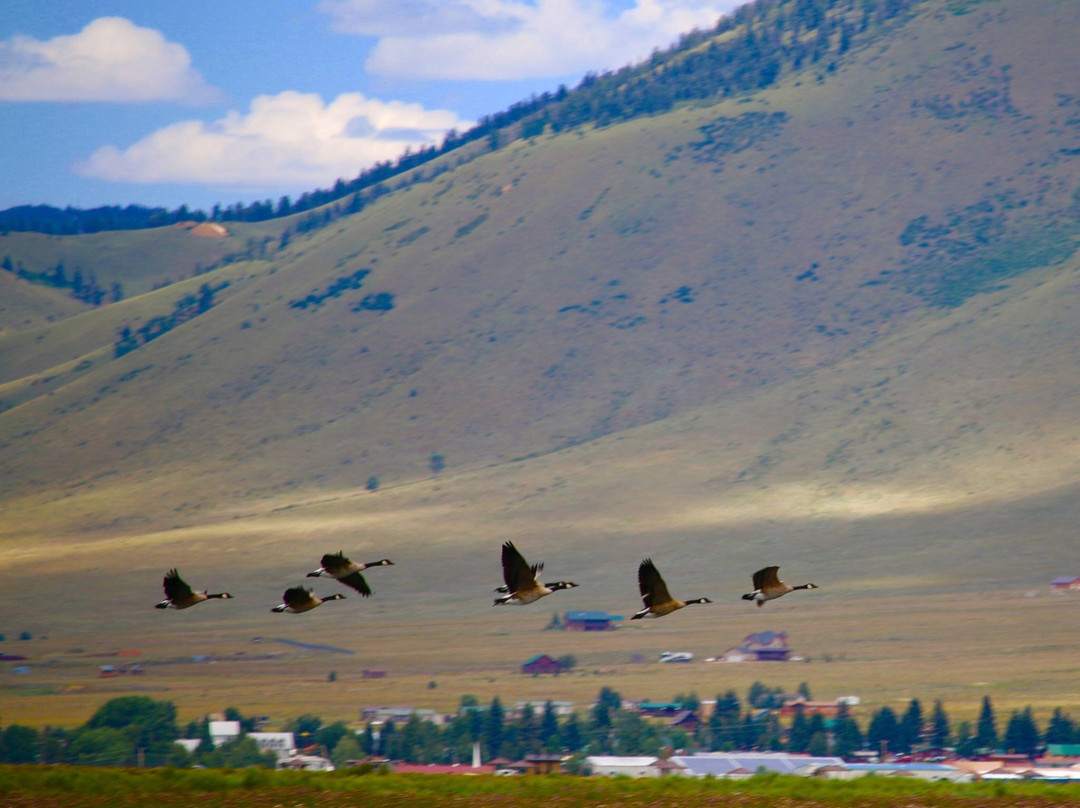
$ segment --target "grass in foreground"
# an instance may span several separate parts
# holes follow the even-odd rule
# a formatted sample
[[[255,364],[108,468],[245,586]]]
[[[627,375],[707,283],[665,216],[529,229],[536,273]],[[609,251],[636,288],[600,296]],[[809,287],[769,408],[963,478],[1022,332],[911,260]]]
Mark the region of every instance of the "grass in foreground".
[[[951,807],[1080,805],[1080,789],[1063,785],[1030,783],[980,783],[963,785],[870,777],[848,782],[765,775],[742,781],[678,778],[661,779],[457,776],[289,772],[258,770],[101,769],[70,767],[0,766],[0,800],[6,807],[121,808],[151,804],[163,806],[308,806],[324,808],[362,804],[394,805],[398,808],[447,808],[467,805],[471,808],[514,808],[542,803],[553,808],[618,805],[630,808],[703,808],[759,805],[764,801],[774,806],[902,806]]]

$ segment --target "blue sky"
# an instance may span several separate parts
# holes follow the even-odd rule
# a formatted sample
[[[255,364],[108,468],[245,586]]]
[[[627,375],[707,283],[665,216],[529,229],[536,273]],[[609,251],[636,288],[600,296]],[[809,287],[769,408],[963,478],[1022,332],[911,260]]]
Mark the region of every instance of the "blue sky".
[[[620,67],[674,41],[681,32],[709,26],[740,3],[735,0],[251,0],[164,2],[157,0],[5,0],[0,33],[0,209],[22,204],[92,207],[103,204],[188,205],[207,209],[214,204],[291,195],[355,176],[362,168],[421,145],[439,142],[448,128],[466,129],[476,118],[563,83],[573,86],[585,72]]]

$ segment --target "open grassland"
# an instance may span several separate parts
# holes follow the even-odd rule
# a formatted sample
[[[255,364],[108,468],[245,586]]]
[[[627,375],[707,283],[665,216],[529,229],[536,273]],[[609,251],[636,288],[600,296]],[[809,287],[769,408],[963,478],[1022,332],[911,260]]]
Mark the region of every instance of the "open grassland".
[[[516,808],[541,804],[554,808],[606,805],[658,808],[705,808],[773,805],[788,808],[795,806],[870,806],[877,808],[1002,808],[1009,806],[1033,808],[1079,804],[1080,794],[1074,786],[1018,783],[952,784],[915,782],[905,779],[866,778],[851,782],[822,781],[795,777],[760,776],[738,782],[676,778],[630,780],[623,778],[518,777],[354,774],[346,771],[330,773],[296,773],[259,770],[101,770],[7,766],[0,769],[0,794],[9,808],[121,808],[148,805],[224,808],[259,808],[284,805],[299,808],[333,808],[357,805],[392,805],[401,808]]]
[[[510,705],[519,700],[570,700],[583,711],[604,685],[629,698],[663,700],[691,691],[706,699],[733,688],[743,698],[751,682],[760,681],[792,691],[806,681],[818,699],[858,694],[864,702],[855,712],[864,722],[882,704],[901,710],[910,698],[942,699],[953,720],[974,719],[982,695],[990,695],[1001,716],[1030,704],[1041,723],[1056,706],[1080,709],[1079,656],[1069,615],[1080,608],[1080,597],[1008,590],[949,595],[872,597],[829,593],[827,588],[758,608],[738,601],[697,607],[659,621],[642,621],[605,634],[542,630],[556,604],[528,608],[492,610],[483,617],[443,618],[401,622],[371,604],[339,603],[299,617],[248,613],[242,619],[210,604],[199,615],[143,609],[138,626],[128,620],[121,631],[102,624],[90,637],[58,636],[4,645],[31,657],[31,674],[6,677],[2,693],[4,723],[73,726],[84,723],[103,702],[120,695],[140,694],[175,702],[181,723],[231,705],[250,715],[268,715],[273,727],[304,712],[355,723],[363,706],[401,705],[455,712],[463,694],[473,694],[485,703],[495,696]],[[807,662],[722,664],[702,662],[759,630],[787,631],[792,646]],[[523,676],[518,665],[534,653],[576,656],[578,668],[561,676]],[[98,666],[141,663],[146,673],[101,679]],[[660,664],[655,659],[664,650],[693,651],[697,658],[690,664]],[[139,648],[140,657],[101,656],[123,648]],[[386,679],[363,679],[364,669],[386,669]],[[331,647],[319,650],[297,647],[295,641]]]
[[[1064,264],[1075,247],[1077,161],[1069,75],[1076,74],[1073,3],[1001,1],[958,16],[930,1],[880,43],[852,52],[826,77],[813,68],[764,91],[609,126],[521,140],[387,195],[363,210],[281,244],[287,219],[264,224],[267,260],[201,317],[118,359],[107,355],[118,325],[168,311],[179,291],[170,287],[110,314],[81,315],[0,341],[1,364],[16,368],[10,410],[0,414],[5,504],[35,498],[34,519],[78,521],[83,495],[111,497],[106,520],[155,521],[260,498],[354,487],[374,475],[384,487],[423,478],[435,452],[452,472],[543,454],[745,396],[756,411],[777,402],[801,402],[743,467],[719,469],[717,485],[776,478],[810,434],[838,436],[823,452],[829,474],[890,483],[903,471],[924,477],[909,455],[934,453],[942,480],[958,477],[953,463],[976,469],[1012,467],[1018,456],[1039,457],[1051,478],[1075,472],[1075,356],[1075,264]],[[137,272],[140,254],[167,256],[195,239],[170,229],[86,237],[88,257],[107,246],[128,256],[101,263],[102,282]],[[782,385],[845,362],[880,340],[950,321],[928,342],[902,344],[839,391],[794,390]],[[301,309],[292,305],[364,270],[364,286]],[[904,371],[920,348],[948,360],[934,375]],[[1037,307],[1030,275],[1057,271],[1054,293]],[[78,250],[82,237],[42,239],[26,248]],[[356,308],[369,293],[393,296],[393,310]],[[721,422],[733,434],[748,428],[745,419]],[[943,315],[968,299],[963,319]],[[834,421],[818,421],[832,403]]]

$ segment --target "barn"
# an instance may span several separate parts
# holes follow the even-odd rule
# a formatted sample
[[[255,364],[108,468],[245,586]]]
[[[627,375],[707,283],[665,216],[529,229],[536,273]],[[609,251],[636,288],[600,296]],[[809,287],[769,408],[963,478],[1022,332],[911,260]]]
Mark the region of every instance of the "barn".
[[[562,664],[557,660],[546,654],[538,654],[531,657],[523,663],[521,667],[522,673],[527,675],[546,674],[559,674],[562,670]]]

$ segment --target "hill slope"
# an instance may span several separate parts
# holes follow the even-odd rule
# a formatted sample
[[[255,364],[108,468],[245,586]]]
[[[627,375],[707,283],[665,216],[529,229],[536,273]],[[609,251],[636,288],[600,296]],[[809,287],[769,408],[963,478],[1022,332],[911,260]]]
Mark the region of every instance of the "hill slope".
[[[305,558],[313,551],[282,538],[291,529],[355,547],[361,525],[408,543],[491,541],[504,533],[561,530],[564,542],[595,533],[619,536],[633,555],[667,530],[691,537],[684,559],[715,529],[793,520],[775,547],[805,559],[842,551],[818,534],[814,519],[912,518],[1012,502],[1053,502],[1056,516],[1042,537],[1048,555],[1070,545],[1065,525],[1080,469],[1077,399],[1077,238],[1080,233],[1080,96],[1076,96],[1078,8],[1065,0],[963,2],[925,2],[876,41],[757,93],[603,127],[524,139],[455,167],[453,153],[440,158],[447,170],[314,230],[281,238],[299,219],[260,223],[240,259],[203,276],[51,323],[0,336],[2,534],[11,573],[65,543],[82,565],[139,547],[141,564],[158,567],[184,536],[212,555],[243,515],[251,538]],[[168,315],[206,282],[220,287],[213,306],[117,358],[117,330]],[[133,233],[55,238],[72,257],[86,244],[128,250]],[[926,548],[936,562],[962,560],[968,547],[1003,546],[966,535]],[[863,564],[921,546],[883,528]],[[272,512],[325,499],[294,522]],[[984,574],[1015,570],[1014,560],[1000,557]],[[175,232],[139,231],[138,239],[175,239]],[[750,564],[767,545],[756,543],[740,558]]]

